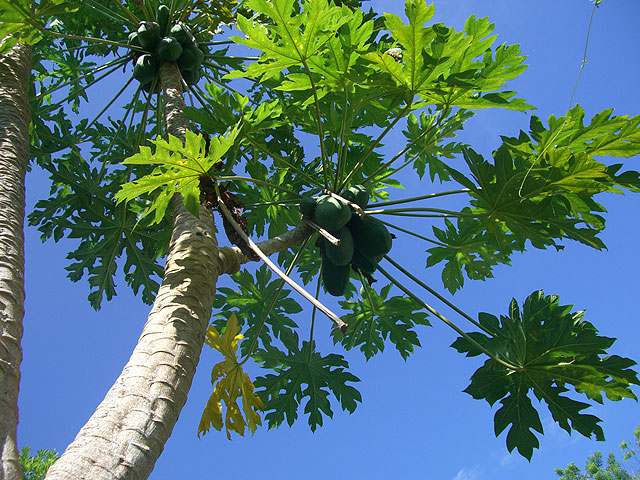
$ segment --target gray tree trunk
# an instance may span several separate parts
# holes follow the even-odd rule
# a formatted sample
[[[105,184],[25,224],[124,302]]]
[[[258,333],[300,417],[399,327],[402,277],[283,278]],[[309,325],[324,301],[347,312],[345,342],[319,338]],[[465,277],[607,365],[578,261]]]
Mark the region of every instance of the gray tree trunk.
[[[138,343],[122,373],[95,412],[61,457],[49,470],[46,479],[90,479],[95,480],[130,479],[141,480],[149,476],[169,437],[187,397],[199,359],[214,300],[217,277],[222,274],[236,272],[247,259],[237,248],[218,248],[212,214],[201,207],[199,220],[186,210],[180,197],[173,198],[174,220],[173,231],[162,283]],[[164,64],[160,72],[167,132],[184,141],[186,124],[183,114],[184,104],[178,68],[171,64]],[[298,243],[309,233],[305,228],[298,228],[284,235],[260,244],[268,255]]]
[[[24,235],[23,231],[25,208],[25,177],[29,156],[29,138],[28,129],[30,116],[27,98],[28,83],[31,66],[31,47],[17,43],[4,57],[0,57],[0,413],[0,480],[22,480],[16,436],[18,421],[18,409],[17,405],[20,377],[20,366],[22,359],[21,341],[23,333],[24,301]]]

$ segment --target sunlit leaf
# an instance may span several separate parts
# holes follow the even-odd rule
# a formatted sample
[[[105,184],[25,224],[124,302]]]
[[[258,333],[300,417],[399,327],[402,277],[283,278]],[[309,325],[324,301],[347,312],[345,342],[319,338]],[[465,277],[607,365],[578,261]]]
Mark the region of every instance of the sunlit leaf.
[[[632,360],[609,354],[607,350],[616,339],[600,336],[594,326],[583,319],[584,311],[571,313],[572,306],[560,306],[558,296],[545,296],[542,291],[536,291],[527,298],[521,311],[515,299],[510,303],[508,315],[498,318],[489,314],[480,314],[479,319],[485,333],[473,332],[468,338],[460,337],[451,346],[470,357],[488,353],[492,356],[474,374],[465,392],[477,399],[485,399],[492,405],[499,400],[501,405],[495,416],[496,436],[509,427],[507,446],[510,451],[515,448],[529,460],[538,441],[533,431],[544,433],[539,416],[531,401],[531,394],[546,404],[554,420],[567,432],[575,430],[585,436],[603,440],[604,436],[598,417],[581,412],[592,405],[572,399],[566,395],[570,387],[595,402],[602,403],[604,394],[610,400],[617,401],[623,398],[637,398],[630,387],[640,384]]]

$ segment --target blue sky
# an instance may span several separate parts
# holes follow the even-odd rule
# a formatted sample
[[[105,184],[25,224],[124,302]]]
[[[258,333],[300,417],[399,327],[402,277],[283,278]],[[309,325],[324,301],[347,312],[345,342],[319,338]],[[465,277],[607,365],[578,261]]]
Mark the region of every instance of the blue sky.
[[[456,335],[433,319],[434,327],[420,331],[423,347],[405,362],[390,346],[385,353],[365,363],[359,351],[345,352],[317,333],[324,354],[334,351],[348,358],[353,373],[359,377],[364,403],[351,415],[338,412],[313,434],[302,419],[293,427],[258,431],[254,437],[227,439],[224,433],[213,432],[199,439],[195,436],[199,418],[210,391],[209,374],[219,356],[205,348],[189,399],[151,478],[157,480],[193,477],[260,478],[328,478],[483,480],[556,478],[553,469],[574,461],[580,465],[594,450],[615,451],[640,422],[640,410],[636,401],[608,402],[592,411],[603,419],[607,443],[598,443],[564,432],[552,424],[549,414],[542,416],[546,433],[531,463],[506,451],[504,435],[494,438],[492,408],[461,392],[480,363],[478,359],[466,359],[449,347]],[[137,340],[149,310],[120,283],[119,296],[96,313],[88,306],[86,281],[73,284],[65,276],[67,242],[42,244],[34,228],[26,229],[27,272],[23,375],[20,397],[19,445],[63,451],[96,407],[123,367]],[[533,250],[514,257],[511,267],[496,267],[494,280],[470,283],[453,298],[466,312],[504,313],[512,296],[521,301],[537,288],[560,296],[561,303],[587,310],[586,318],[605,335],[619,338],[612,351],[638,360],[640,331],[636,316],[640,259],[636,246],[640,231],[637,195],[600,197],[609,212],[603,238],[609,249],[601,253],[570,242],[562,252]],[[435,20],[460,29],[469,15],[488,16],[496,25],[499,43],[519,43],[530,67],[509,86],[538,109],[535,113],[545,120],[551,114],[564,115],[581,64],[592,5],[588,0],[538,1],[437,1]],[[640,43],[640,4],[635,0],[605,1],[596,11],[589,44],[588,59],[573,102],[583,105],[587,117],[613,106],[617,115],[640,115],[638,47]],[[528,126],[529,115],[513,112],[480,112],[467,124],[461,140],[487,155],[499,144],[499,135],[515,136]],[[49,192],[45,176],[36,169],[28,175],[28,211]],[[375,0],[367,3],[376,9],[401,14],[402,2]],[[425,247],[416,243],[403,260],[410,264]],[[438,286],[440,271],[425,272],[424,279]],[[638,157],[627,161],[628,168],[639,169]]]

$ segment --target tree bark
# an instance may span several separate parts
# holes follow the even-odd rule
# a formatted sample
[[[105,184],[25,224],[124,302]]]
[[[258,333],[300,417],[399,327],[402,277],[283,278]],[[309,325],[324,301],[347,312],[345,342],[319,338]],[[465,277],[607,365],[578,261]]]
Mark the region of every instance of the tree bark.
[[[174,220],[172,238],[162,283],[139,341],[122,373],[92,416],[60,458],[49,470],[46,479],[93,479],[144,479],[149,476],[169,437],[187,397],[199,359],[214,300],[217,277],[222,274],[236,272],[247,259],[237,248],[218,248],[212,214],[201,207],[199,220],[186,210],[180,197],[173,198]],[[174,64],[164,64],[160,70],[167,132],[185,141],[186,122],[183,116],[184,102],[179,71]],[[310,233],[305,228],[299,228],[262,244],[270,255],[299,242]]]
[[[29,138],[28,129],[30,118],[27,96],[29,76],[31,68],[31,49],[28,45],[17,44],[0,59],[0,413],[0,479],[13,480],[22,480],[17,443],[18,408],[17,404],[20,378],[20,366],[22,359],[21,341],[23,333],[24,301],[24,235],[23,231],[25,210],[25,178],[29,156]]]

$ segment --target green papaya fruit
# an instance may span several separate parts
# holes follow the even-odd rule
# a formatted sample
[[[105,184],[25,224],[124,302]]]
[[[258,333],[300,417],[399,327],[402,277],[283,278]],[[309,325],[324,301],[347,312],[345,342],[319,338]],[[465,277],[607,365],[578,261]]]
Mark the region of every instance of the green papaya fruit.
[[[187,45],[193,44],[194,40],[193,35],[188,27],[184,24],[180,22],[176,24],[172,27],[170,31],[170,35],[177,39],[183,47]]]
[[[349,264],[340,266],[335,265],[323,255],[322,260],[322,280],[326,291],[333,296],[344,296],[349,281],[350,273],[350,268]]]
[[[345,226],[338,231],[330,232],[331,234],[340,240],[339,245],[335,245],[327,240],[325,237],[324,242],[324,252],[328,260],[330,260],[333,264],[338,266],[347,265],[351,262],[354,251],[354,245],[353,238],[350,231]]]
[[[160,32],[158,24],[156,22],[142,21],[137,31],[138,35],[138,39],[142,48],[150,52],[154,50],[157,45],[160,41]]]
[[[177,60],[183,52],[183,49],[181,45],[175,38],[171,36],[167,36],[162,39],[157,49],[157,53],[160,59],[166,62],[173,62]]]
[[[141,46],[139,40],[137,31],[136,31],[129,33],[127,45],[139,47]]]
[[[378,256],[372,257],[364,254],[356,245],[353,253],[352,260],[351,264],[360,271],[364,274],[372,275],[376,270],[378,264],[382,258],[382,256]]]
[[[209,54],[210,53],[209,48],[208,46],[201,43],[198,43],[198,47],[202,52],[204,55],[205,56]]]
[[[165,5],[160,5],[156,13],[156,19],[159,26],[159,31],[161,36],[166,36],[168,32],[169,23],[171,11],[169,6]]]
[[[364,186],[360,185],[354,185],[342,193],[341,196],[347,200],[355,204],[364,209],[368,203],[369,199],[369,195],[367,191]]]
[[[315,220],[318,225],[327,230],[331,231],[338,230],[346,225],[351,218],[351,210],[347,204],[329,195],[323,195],[318,199],[315,211]]]
[[[182,70],[181,73],[184,80],[187,84],[188,85],[194,85],[200,80],[202,73],[201,67],[196,70]]]
[[[177,63],[181,70],[195,70],[199,68],[202,63],[204,59],[204,55],[201,50],[197,47],[192,44],[190,45],[185,45],[179,58],[177,59]]]
[[[300,202],[299,207],[301,212],[305,217],[309,218],[313,218],[316,207],[317,201],[314,197],[308,196],[310,197],[303,197]]]
[[[141,83],[144,84],[151,82],[155,77],[158,71],[158,63],[156,59],[153,55],[149,54],[145,54],[140,56],[137,60],[133,70],[133,77]]]
[[[354,215],[348,225],[356,245],[364,254],[372,258],[386,255],[390,250],[392,246],[392,239],[391,235],[384,224],[378,220],[369,216],[359,217]]]

